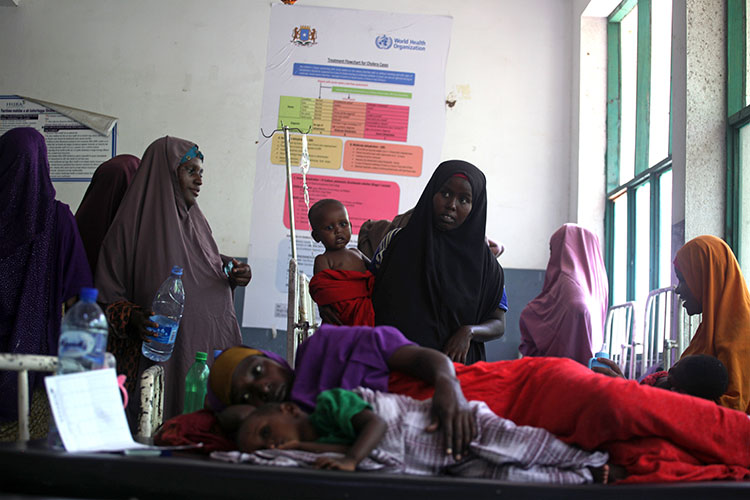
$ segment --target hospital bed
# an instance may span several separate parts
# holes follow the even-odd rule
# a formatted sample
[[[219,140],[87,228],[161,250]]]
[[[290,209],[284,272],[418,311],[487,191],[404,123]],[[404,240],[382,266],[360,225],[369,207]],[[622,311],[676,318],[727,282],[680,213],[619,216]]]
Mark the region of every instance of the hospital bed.
[[[46,449],[32,442],[26,444],[0,443],[0,493],[35,498],[162,499],[167,498],[256,499],[350,499],[364,500],[403,499],[413,500],[498,499],[559,499],[686,500],[716,497],[724,499],[750,499],[750,482],[716,482],[636,485],[593,485],[567,486],[511,483],[493,480],[440,477],[409,476],[380,473],[324,471],[295,468],[273,467],[226,463],[193,457],[78,453],[72,454]]]

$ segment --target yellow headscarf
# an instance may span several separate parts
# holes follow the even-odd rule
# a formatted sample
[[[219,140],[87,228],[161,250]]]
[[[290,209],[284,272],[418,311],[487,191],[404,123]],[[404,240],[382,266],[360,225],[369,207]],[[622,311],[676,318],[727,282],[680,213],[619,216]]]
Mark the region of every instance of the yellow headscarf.
[[[209,382],[211,389],[221,402],[227,405],[231,404],[231,385],[233,373],[239,362],[249,356],[258,355],[262,355],[262,351],[242,346],[236,346],[225,350],[214,362],[209,375]]]
[[[694,337],[682,357],[694,354],[707,354],[717,357],[726,366],[729,376],[728,390],[720,400],[720,405],[750,413],[750,294],[738,263],[730,247],[722,240],[714,236],[704,235],[689,241],[677,252],[674,262],[675,266],[682,274],[691,293],[702,305],[702,321]]]

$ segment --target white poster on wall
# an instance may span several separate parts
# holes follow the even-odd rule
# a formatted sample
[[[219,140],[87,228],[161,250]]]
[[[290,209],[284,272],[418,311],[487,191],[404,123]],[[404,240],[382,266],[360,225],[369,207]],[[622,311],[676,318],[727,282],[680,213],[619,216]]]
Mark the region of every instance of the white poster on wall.
[[[278,5],[272,6],[262,108],[261,125],[265,135],[284,126],[308,133],[310,169],[304,179],[311,204],[322,198],[338,198],[347,208],[352,226],[352,247],[362,223],[368,219],[390,219],[413,206],[440,159],[445,126],[445,72],[452,20],[449,16],[417,15],[343,9]],[[243,326],[286,329],[288,263],[291,256],[289,213],[287,202],[284,134],[278,131],[269,138],[259,134],[248,261],[253,269],[253,279],[245,294]],[[302,134],[292,129],[290,140],[294,210],[298,259],[301,269],[311,277],[314,257],[325,249],[311,239],[300,169]]]
[[[99,165],[116,155],[116,142],[117,132],[114,118],[63,106],[59,107],[70,111],[80,118],[89,119],[107,118],[104,129],[105,133],[96,130],[79,120],[67,116],[44,104],[17,96],[0,96],[0,135],[11,129],[19,127],[32,127],[44,136],[47,148],[51,180],[59,182],[88,182]]]

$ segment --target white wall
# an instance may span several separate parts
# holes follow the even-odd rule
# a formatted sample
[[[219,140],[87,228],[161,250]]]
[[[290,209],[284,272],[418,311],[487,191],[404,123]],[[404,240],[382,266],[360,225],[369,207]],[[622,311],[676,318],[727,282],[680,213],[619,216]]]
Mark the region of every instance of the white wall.
[[[118,152],[140,155],[153,139],[168,134],[195,140],[206,154],[206,178],[199,202],[209,220],[222,253],[243,256],[247,254],[252,194],[270,6],[269,0],[21,0],[18,7],[0,7],[0,93],[26,95],[119,117]],[[545,268],[548,257],[548,240],[551,233],[577,211],[570,206],[571,113],[573,40],[571,1],[567,0],[412,0],[307,0],[299,4],[416,13],[451,15],[454,19],[447,70],[446,93],[453,91],[459,101],[448,113],[443,158],[462,158],[477,164],[487,174],[490,199],[488,233],[506,245],[503,265],[518,268]],[[57,184],[58,196],[75,210],[86,187],[82,184]]]
[[[605,180],[606,129],[607,35],[607,15],[616,7],[620,0],[574,0],[571,23],[574,36],[573,65],[573,81],[571,129],[571,188],[570,199],[571,219],[596,233],[604,250]]]

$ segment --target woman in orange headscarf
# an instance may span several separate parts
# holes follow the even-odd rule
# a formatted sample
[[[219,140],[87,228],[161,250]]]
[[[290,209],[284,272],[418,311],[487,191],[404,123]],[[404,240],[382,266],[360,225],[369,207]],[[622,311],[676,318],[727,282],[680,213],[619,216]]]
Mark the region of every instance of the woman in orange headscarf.
[[[682,355],[705,354],[717,357],[727,368],[729,375],[728,391],[720,398],[720,405],[750,413],[750,294],[738,263],[730,247],[722,240],[714,236],[704,235],[695,238],[685,244],[676,254],[674,264],[679,283],[676,290],[684,302],[685,309],[689,315],[702,313],[702,320],[690,344]]]

